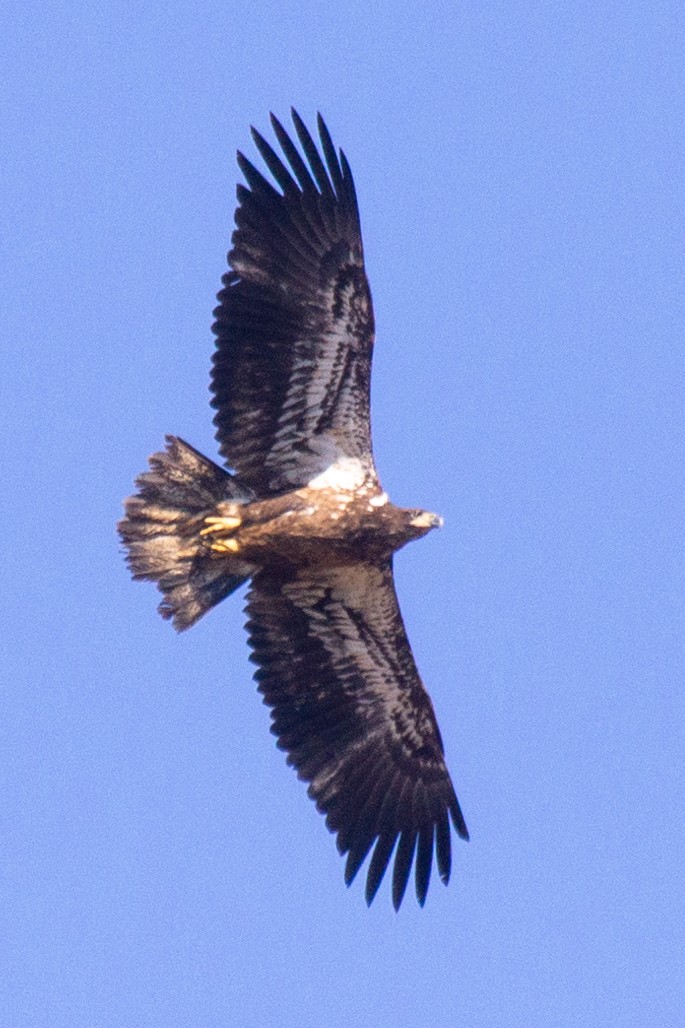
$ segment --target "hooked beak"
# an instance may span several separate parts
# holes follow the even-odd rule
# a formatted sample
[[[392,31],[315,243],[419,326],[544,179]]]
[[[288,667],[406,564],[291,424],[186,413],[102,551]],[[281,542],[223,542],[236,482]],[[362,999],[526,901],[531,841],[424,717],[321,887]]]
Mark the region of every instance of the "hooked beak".
[[[410,523],[412,527],[428,529],[443,527],[444,523],[443,518],[436,514],[424,511],[411,519]]]

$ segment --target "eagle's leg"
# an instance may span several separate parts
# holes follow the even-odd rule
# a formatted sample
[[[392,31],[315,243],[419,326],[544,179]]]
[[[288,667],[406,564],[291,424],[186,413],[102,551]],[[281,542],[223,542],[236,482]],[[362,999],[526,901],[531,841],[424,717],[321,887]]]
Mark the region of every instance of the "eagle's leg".
[[[239,549],[239,542],[233,536],[242,523],[242,519],[239,513],[239,505],[232,503],[222,503],[218,507],[219,514],[205,517],[203,522],[205,527],[199,532],[202,537],[208,537],[209,547],[214,553],[237,553]]]

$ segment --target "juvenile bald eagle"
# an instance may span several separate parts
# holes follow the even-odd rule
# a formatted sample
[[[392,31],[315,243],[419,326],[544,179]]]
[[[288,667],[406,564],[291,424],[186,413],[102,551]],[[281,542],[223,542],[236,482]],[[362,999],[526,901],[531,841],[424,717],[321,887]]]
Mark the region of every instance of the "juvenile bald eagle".
[[[164,596],[159,611],[182,631],[249,578],[247,629],[259,688],[271,710],[274,734],[337,838],[338,850],[347,856],[345,879],[349,885],[372,848],[365,897],[371,903],[395,849],[391,898],[398,909],[414,863],[417,897],[424,904],[435,851],[439,876],[447,884],[451,865],[450,820],[461,838],[469,836],[444,760],[443,746],[432,705],[417,672],[396,597],[392,567],[393,552],[442,523],[434,513],[394,507],[380,487],[371,449],[369,401],[374,318],[364,263],[358,207],[350,166],[319,115],[320,152],[296,111],[292,112],[299,148],[274,116],[270,121],[286,162],[255,129],[251,134],[276,187],[239,152],[238,162],[247,184],[237,186],[236,227],[216,314],[212,388],[219,449],[230,472],[211,462],[179,438],[168,436],[166,450],[150,457],[150,468],[137,479],[138,494],[128,499],[119,529],[134,579],[154,580]]]

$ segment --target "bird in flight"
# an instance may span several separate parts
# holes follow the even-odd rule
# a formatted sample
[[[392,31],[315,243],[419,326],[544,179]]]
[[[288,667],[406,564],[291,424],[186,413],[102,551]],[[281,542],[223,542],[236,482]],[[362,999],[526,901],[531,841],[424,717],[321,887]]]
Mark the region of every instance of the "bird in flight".
[[[259,689],[271,711],[273,732],[346,856],[345,881],[349,885],[372,849],[366,879],[366,900],[370,904],[392,859],[392,902],[399,909],[413,865],[416,895],[424,905],[435,855],[439,877],[447,884],[451,867],[451,824],[463,840],[469,836],[444,758],[444,749],[432,704],[419,676],[400,612],[393,579],[393,553],[442,523],[434,513],[394,506],[381,487],[373,459],[370,426],[370,379],[374,330],[372,301],[365,270],[357,200],[349,164],[318,115],[319,147],[298,114],[292,110],[297,145],[274,115],[271,122],[282,156],[253,128],[252,135],[271,180],[238,152],[238,163],[246,182],[237,186],[236,224],[213,326],[216,342],[211,379],[217,441],[226,468],[215,464],[178,437],[166,436],[166,449],[151,456],[118,526],[133,578],[155,581],[163,596],[159,612],[182,631],[248,580],[246,625]]]

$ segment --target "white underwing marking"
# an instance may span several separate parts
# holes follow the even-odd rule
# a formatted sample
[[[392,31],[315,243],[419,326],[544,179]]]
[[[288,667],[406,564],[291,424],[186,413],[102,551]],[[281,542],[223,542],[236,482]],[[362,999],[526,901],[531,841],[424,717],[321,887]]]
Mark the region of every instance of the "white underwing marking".
[[[357,458],[340,457],[319,474],[309,481],[308,486],[313,489],[323,489],[330,488],[349,491],[359,488],[364,482],[367,476],[367,472],[361,460]]]
[[[380,494],[372,497],[368,501],[370,507],[380,507],[384,505],[388,502],[388,494],[384,492]]]

